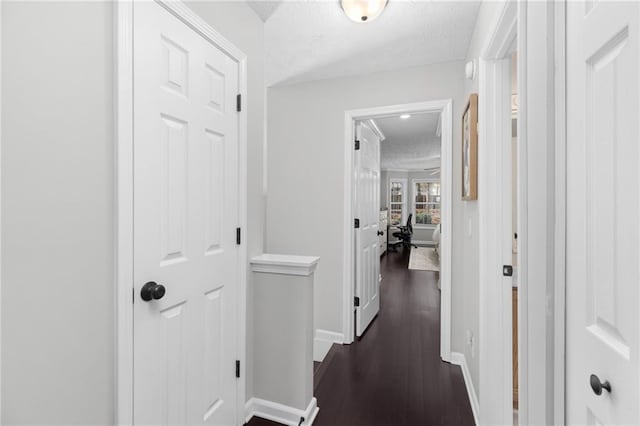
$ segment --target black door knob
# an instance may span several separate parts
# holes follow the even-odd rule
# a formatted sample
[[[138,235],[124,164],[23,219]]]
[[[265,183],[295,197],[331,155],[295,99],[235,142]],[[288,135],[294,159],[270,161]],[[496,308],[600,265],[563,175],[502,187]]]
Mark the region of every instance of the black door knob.
[[[603,383],[600,380],[596,375],[592,374],[590,377],[590,384],[593,391],[596,395],[601,395],[603,389],[607,390],[610,394],[611,390],[611,386],[608,380]]]
[[[150,281],[145,284],[142,288],[140,293],[142,300],[146,301],[157,300],[162,298],[165,294],[166,290],[164,286],[156,283],[157,282]]]

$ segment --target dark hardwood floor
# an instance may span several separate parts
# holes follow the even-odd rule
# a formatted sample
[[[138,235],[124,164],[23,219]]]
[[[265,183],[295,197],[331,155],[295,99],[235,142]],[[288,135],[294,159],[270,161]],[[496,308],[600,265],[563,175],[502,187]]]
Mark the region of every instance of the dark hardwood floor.
[[[322,364],[315,371],[315,393],[320,411],[313,425],[351,426],[430,425],[474,425],[474,420],[460,367],[442,362],[439,354],[440,332],[440,296],[436,286],[438,277],[436,272],[408,270],[408,255],[401,253],[388,253],[382,260],[381,306],[379,314],[361,339],[350,345],[334,345]],[[255,418],[248,425],[275,425],[275,423]]]

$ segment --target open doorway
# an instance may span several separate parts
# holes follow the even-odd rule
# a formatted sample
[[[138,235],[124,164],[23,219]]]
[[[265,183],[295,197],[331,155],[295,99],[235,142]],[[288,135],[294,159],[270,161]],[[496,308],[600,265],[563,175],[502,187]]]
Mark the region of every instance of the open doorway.
[[[384,232],[381,257],[388,253],[401,253],[406,258],[408,269],[432,271],[439,273],[439,253],[441,214],[441,112],[426,112],[414,114],[402,114],[373,120],[386,138],[381,142],[380,157],[381,176],[380,183],[380,223],[387,226],[380,230]]]
[[[412,249],[437,249],[440,286],[440,355],[443,360],[450,361],[450,299],[451,256],[452,104],[450,100],[438,101],[347,111],[345,117],[346,141],[345,156],[346,164],[350,165],[345,174],[345,256],[344,305],[345,343],[352,343],[356,335],[361,336],[377,314],[375,296],[379,294],[380,271],[379,258],[386,251],[406,252],[409,260]],[[432,145],[422,148],[422,155],[413,154],[413,159],[400,160],[402,155],[391,148],[393,135],[399,134],[412,124],[417,128],[427,126],[426,133],[431,132]],[[405,161],[404,166],[392,167],[393,162]],[[376,142],[380,147],[377,152],[378,158],[373,160]],[[408,227],[412,228],[410,238],[405,237]],[[378,162],[377,172],[371,170]],[[371,142],[366,137],[380,140]],[[412,149],[408,143],[407,151]]]
[[[527,310],[526,259],[522,252],[527,248],[527,224],[521,208],[523,198],[521,188],[525,187],[522,164],[526,154],[521,143],[525,127],[519,119],[518,100],[522,85],[518,80],[517,70],[522,70],[522,40],[518,38],[518,4],[507,3],[490,33],[487,44],[480,54],[479,65],[479,111],[483,118],[479,131],[478,163],[483,165],[479,170],[478,182],[479,202],[478,206],[480,243],[479,254],[479,282],[480,304],[479,333],[483,337],[479,349],[479,389],[490,387],[492,391],[483,393],[479,424],[527,424],[527,356]]]
[[[361,338],[377,315],[381,304],[380,286],[386,269],[380,263],[392,256],[394,260],[384,262],[387,272],[410,269],[434,272],[434,282],[439,287],[440,258],[439,253],[441,209],[441,111],[404,113],[355,121],[356,144],[355,148],[354,199],[357,215],[354,226],[355,240],[355,282],[354,293],[355,337]]]
[[[460,366],[451,360],[450,340],[452,191],[452,101],[447,100],[345,112],[345,120],[345,301],[345,344],[332,346],[314,372],[314,395],[325,402],[323,422],[330,424],[347,424],[356,416],[362,424],[387,423],[398,415],[396,401],[406,408],[401,415],[406,424],[473,424],[476,416]],[[433,123],[424,132],[422,143],[430,142],[420,156],[414,149],[412,171],[406,163],[402,168],[406,184],[399,187],[388,162],[394,151],[384,147],[393,143],[393,127],[406,128],[412,119],[416,125],[421,119]],[[439,237],[433,234],[437,224],[442,230],[438,245],[439,271],[409,268],[412,254],[423,248],[434,249]],[[394,236],[409,225],[414,229],[409,239]],[[391,242],[380,238],[384,234],[391,233]],[[388,252],[380,256],[385,246]],[[357,407],[367,407],[363,412]]]

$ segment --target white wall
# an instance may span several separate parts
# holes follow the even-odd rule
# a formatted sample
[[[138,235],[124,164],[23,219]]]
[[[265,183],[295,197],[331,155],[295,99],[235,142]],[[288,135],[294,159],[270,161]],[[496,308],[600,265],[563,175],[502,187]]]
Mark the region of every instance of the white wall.
[[[272,252],[321,256],[321,261],[316,274],[315,299],[315,328],[342,333],[342,300],[344,188],[344,114],[346,110],[414,102],[453,98],[453,130],[454,188],[460,188],[460,132],[459,119],[462,113],[464,94],[464,62],[453,62],[357,77],[330,79],[268,89],[268,184],[266,250]],[[453,203],[453,300],[464,299],[462,271],[467,261],[463,258],[462,216],[463,210],[459,195],[454,192]]]
[[[461,240],[455,240],[464,245],[458,253],[463,257],[461,274],[463,278],[458,282],[460,289],[452,294],[452,351],[464,354],[476,393],[480,398],[478,346],[483,338],[479,334],[479,275],[478,203],[474,201],[461,202]],[[477,61],[496,16],[502,6],[502,2],[491,2],[483,1],[480,7],[473,34],[467,54],[467,61],[475,60],[477,69]],[[470,93],[478,93],[478,77],[477,72],[474,80],[464,80],[464,101],[465,107]],[[454,198],[459,197],[460,187],[454,184]],[[484,113],[479,110],[479,118]],[[459,120],[461,116],[453,116]],[[474,343],[470,343],[470,336]],[[478,198],[483,196],[479,193]]]
[[[3,248],[2,271],[2,424],[112,424],[114,411],[114,340],[113,213],[114,209],[113,60],[113,11],[110,3],[92,2],[3,2],[2,31],[2,244]],[[248,55],[248,228],[245,233],[250,256],[263,251],[263,208],[264,78],[263,24],[245,2],[190,3],[195,11]],[[252,396],[251,357],[246,370],[248,381],[247,398]],[[251,354],[252,319],[248,318],[248,348]],[[249,283],[249,304],[253,294]]]
[[[113,420],[114,382],[113,184],[112,5],[98,2],[56,3],[4,2],[2,22],[2,123],[2,262],[2,424],[111,424]]]

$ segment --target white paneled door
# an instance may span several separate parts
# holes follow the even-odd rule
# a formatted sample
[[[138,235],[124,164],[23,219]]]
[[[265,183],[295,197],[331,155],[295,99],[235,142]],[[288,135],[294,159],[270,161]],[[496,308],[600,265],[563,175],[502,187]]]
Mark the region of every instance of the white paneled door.
[[[238,116],[235,96],[238,92],[238,64],[180,20],[155,2],[134,2],[134,337],[134,421],[136,425],[226,425],[243,423],[236,412],[237,384],[235,365],[238,353],[238,247],[236,243],[236,229],[238,222]]]
[[[356,335],[360,337],[377,314],[380,306],[379,287],[380,256],[378,234],[379,229],[380,189],[380,138],[366,123],[358,123],[356,127],[356,136],[360,146],[355,155],[355,201],[358,226],[355,230],[356,240],[356,282],[355,295],[358,301],[356,308]]]
[[[566,421],[572,425],[640,425],[640,371],[639,367],[640,303],[640,115],[639,100],[640,90],[639,43],[640,3],[636,1],[624,2],[567,1],[567,240],[566,279],[567,286],[566,337]]]

